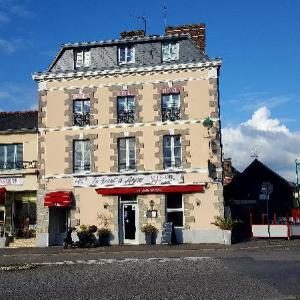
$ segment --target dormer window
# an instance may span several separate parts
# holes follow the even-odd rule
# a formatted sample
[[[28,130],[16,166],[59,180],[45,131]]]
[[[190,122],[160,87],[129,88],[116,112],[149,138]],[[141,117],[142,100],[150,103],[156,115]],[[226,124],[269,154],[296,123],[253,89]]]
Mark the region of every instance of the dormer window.
[[[132,46],[120,46],[118,50],[118,60],[119,64],[123,64],[134,63],[135,61],[135,48]]]
[[[90,65],[91,60],[90,49],[83,49],[79,50],[76,50],[75,53],[75,68],[89,67]]]
[[[171,42],[167,43],[163,43],[162,46],[162,60],[163,62],[170,61],[178,60],[179,58],[179,43],[177,42]]]

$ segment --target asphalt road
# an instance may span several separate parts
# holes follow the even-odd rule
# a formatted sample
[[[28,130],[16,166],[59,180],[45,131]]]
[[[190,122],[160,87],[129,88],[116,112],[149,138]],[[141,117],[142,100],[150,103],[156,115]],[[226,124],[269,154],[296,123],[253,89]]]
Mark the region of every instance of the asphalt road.
[[[115,255],[109,258],[95,253],[91,256],[83,255],[74,259],[69,254],[69,260],[56,258],[47,259],[47,255],[41,258],[35,269],[19,271],[0,271],[0,299],[294,299],[300,296],[300,248],[281,248],[249,250],[203,252],[185,252],[169,255],[169,251],[162,253],[138,253],[130,255],[126,253],[121,256]]]

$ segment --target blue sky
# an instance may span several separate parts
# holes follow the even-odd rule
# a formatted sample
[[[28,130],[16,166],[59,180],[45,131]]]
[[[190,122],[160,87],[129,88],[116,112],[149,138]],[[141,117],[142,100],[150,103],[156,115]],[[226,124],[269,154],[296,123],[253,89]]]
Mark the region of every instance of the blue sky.
[[[212,57],[221,57],[223,61],[220,84],[222,119],[223,127],[236,127],[250,119],[256,111],[265,106],[271,114],[270,119],[274,119],[285,125],[292,134],[300,132],[299,112],[300,108],[300,65],[298,56],[300,45],[300,0],[261,0],[243,1],[239,0],[191,1],[166,0],[168,9],[167,18],[168,25],[196,23],[207,23],[207,54]],[[162,0],[146,1],[131,0],[123,1],[107,1],[53,0],[49,1],[27,0],[0,0],[0,110],[24,110],[34,108],[36,101],[36,87],[31,78],[32,72],[45,70],[62,43],[117,38],[121,31],[141,28],[143,24],[132,15],[146,15],[149,34],[163,34]]]

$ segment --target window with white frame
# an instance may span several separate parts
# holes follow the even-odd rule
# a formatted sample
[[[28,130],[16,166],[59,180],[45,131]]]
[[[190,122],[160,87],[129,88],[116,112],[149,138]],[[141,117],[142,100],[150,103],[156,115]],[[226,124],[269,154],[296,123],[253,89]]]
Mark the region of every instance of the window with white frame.
[[[74,100],[73,103],[73,125],[76,126],[85,126],[90,125],[90,100],[88,99],[81,99],[79,100]]]
[[[118,60],[119,64],[135,63],[135,48],[132,46],[120,46],[118,50]]]
[[[180,108],[180,94],[176,93],[177,94],[170,94],[162,95],[162,121],[175,121],[181,119]]]
[[[179,43],[177,42],[170,42],[168,43],[163,43],[162,46],[162,60],[163,62],[177,60],[179,59]]]
[[[91,147],[90,140],[74,140],[73,143],[73,169],[74,173],[86,172],[91,170]]]
[[[165,198],[166,206],[166,222],[171,222],[173,223],[175,227],[183,227],[184,225],[184,213],[182,194],[178,193],[169,193],[171,194],[166,194]]]
[[[129,96],[123,97],[117,97],[117,122],[120,123],[134,123],[135,119],[135,100],[133,96]]]
[[[134,137],[131,137],[127,138],[119,138],[118,141],[118,164],[119,172],[124,171],[132,171],[136,169],[136,165],[135,144],[135,139]]]
[[[181,153],[181,136],[179,135],[168,135],[163,137],[163,149],[164,163],[164,167],[165,169],[176,168],[181,167],[181,160],[182,162]]]
[[[0,169],[22,169],[23,167],[23,144],[18,143],[16,144],[0,144]]]
[[[90,49],[80,49],[75,51],[75,68],[89,67],[91,63],[91,56]]]

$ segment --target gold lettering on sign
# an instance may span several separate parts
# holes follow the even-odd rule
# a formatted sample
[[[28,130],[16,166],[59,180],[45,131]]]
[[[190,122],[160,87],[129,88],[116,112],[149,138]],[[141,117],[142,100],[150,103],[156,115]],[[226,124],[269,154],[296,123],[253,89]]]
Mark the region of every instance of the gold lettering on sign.
[[[72,97],[73,100],[80,99],[86,99],[90,98],[90,94],[83,93],[79,93],[77,94],[73,94]]]
[[[161,93],[164,94],[169,94],[180,93],[180,88],[178,87],[169,87],[161,89]]]
[[[126,90],[123,90],[118,92],[118,96],[134,96],[130,91]]]

